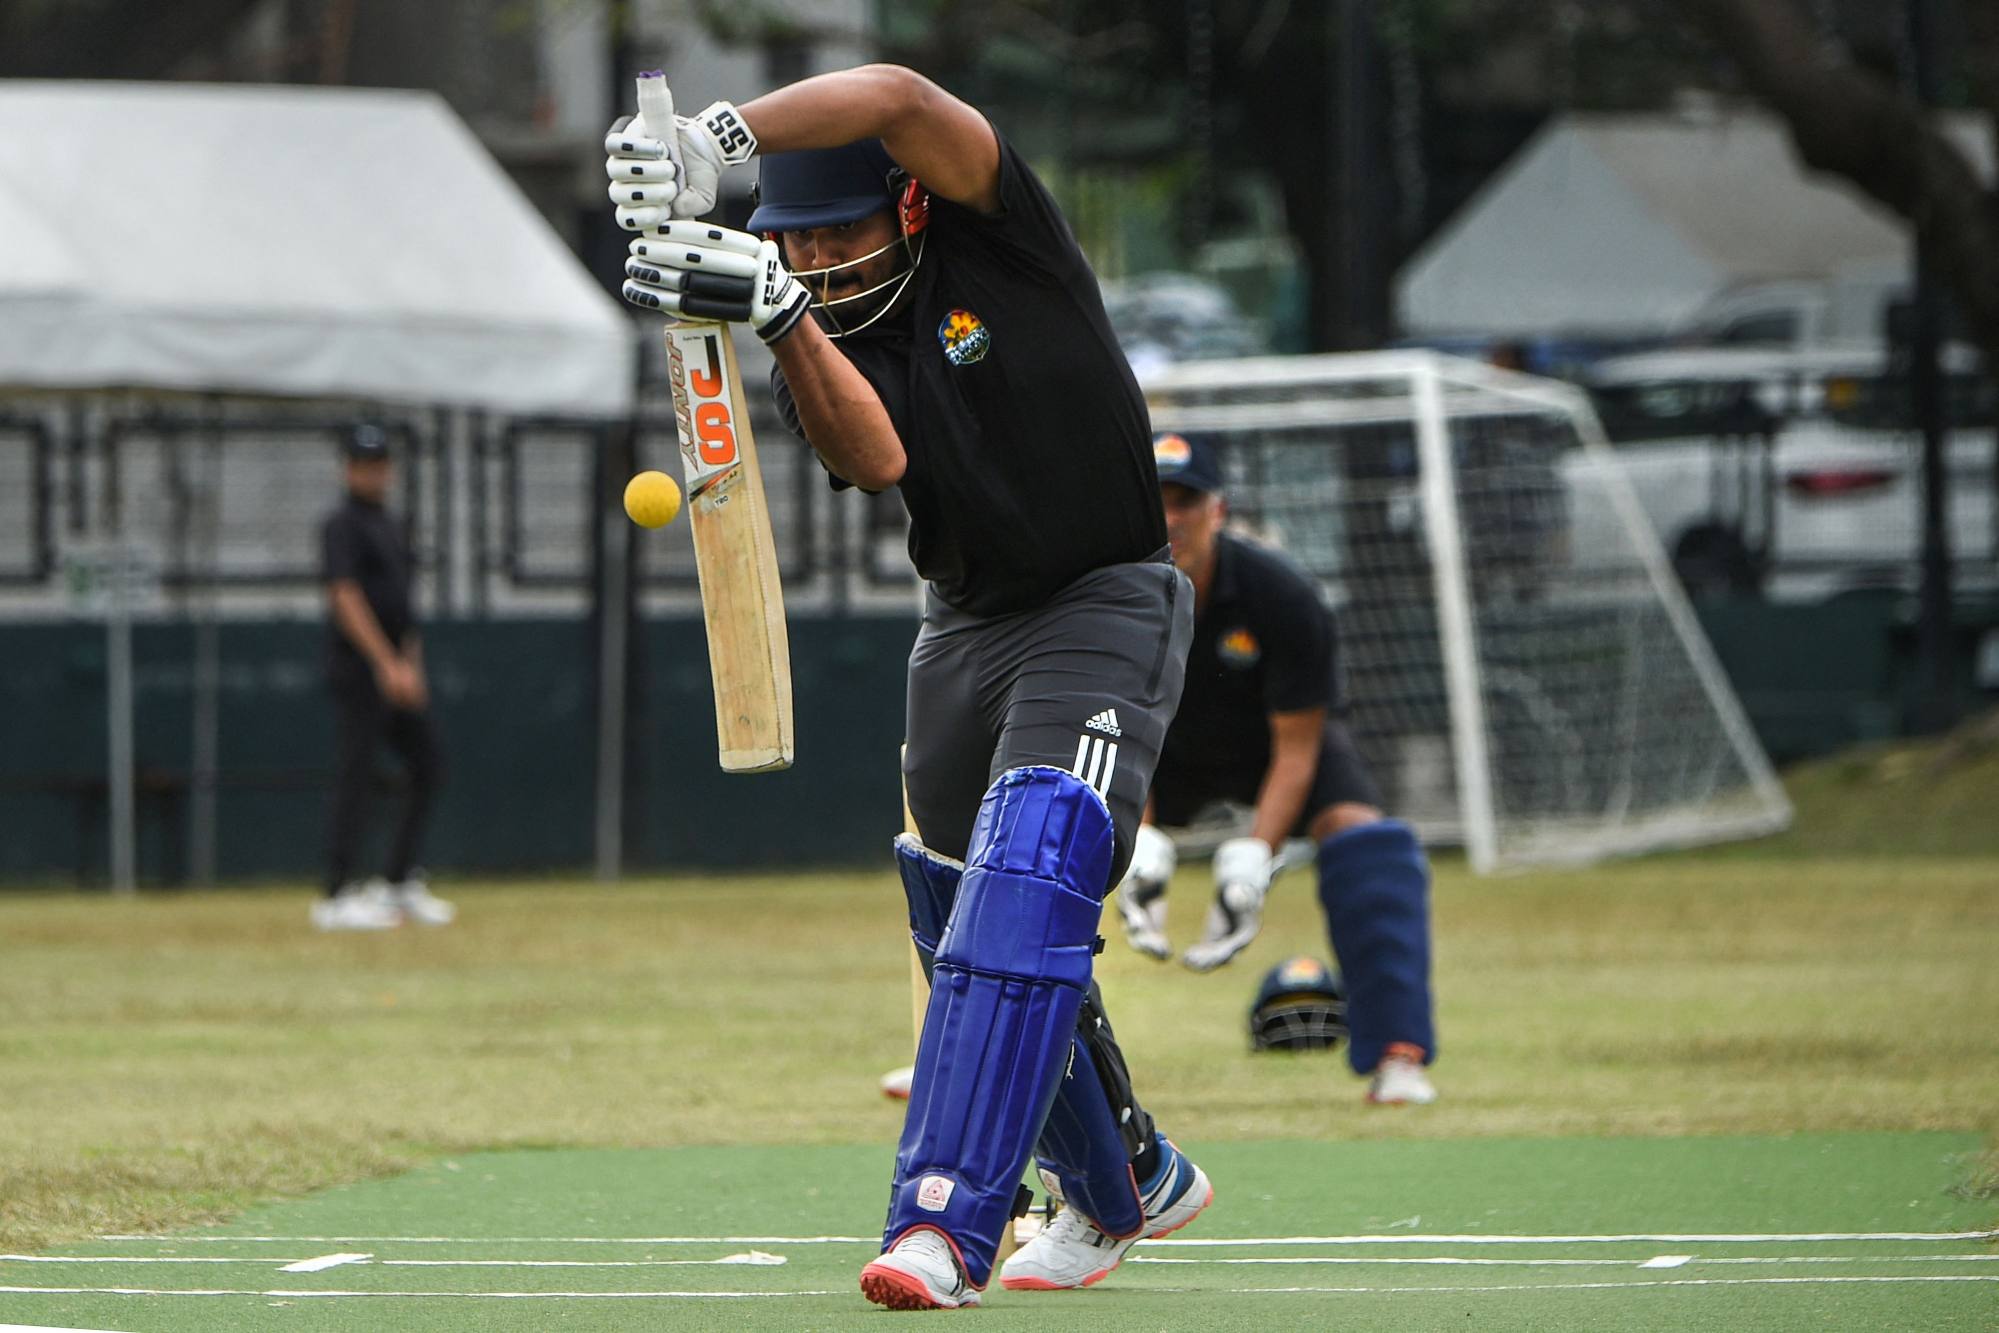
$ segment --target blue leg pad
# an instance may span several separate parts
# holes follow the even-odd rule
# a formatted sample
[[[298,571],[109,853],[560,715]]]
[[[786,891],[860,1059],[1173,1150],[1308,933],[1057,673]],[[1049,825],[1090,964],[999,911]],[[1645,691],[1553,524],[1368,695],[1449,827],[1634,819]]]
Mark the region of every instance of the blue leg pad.
[[[1319,894],[1348,997],[1349,1059],[1356,1072],[1371,1073],[1391,1042],[1419,1044],[1432,1059],[1436,1051],[1430,983],[1429,868],[1412,830],[1398,820],[1382,820],[1343,831],[1322,841],[1318,854]]]
[[[1037,1145],[1038,1165],[1058,1178],[1066,1205],[1077,1209],[1108,1235],[1121,1239],[1138,1233],[1145,1223],[1141,1197],[1116,1114],[1088,1045],[1080,1032],[1072,1038],[1073,1052]]]
[[[1121,1238],[1136,1233],[1143,1225],[1143,1211],[1118,1119],[1090,1050],[1080,1030],[1036,1149],[1039,1165],[1056,1176],[1065,1199],[1110,1235]],[[910,911],[911,935],[927,976],[933,974],[935,953],[964,871],[964,864],[927,848],[912,834],[898,836],[894,851]],[[1087,1006],[1080,1019],[1084,1026],[1102,1021],[1096,1010]]]
[[[911,935],[927,977],[933,972],[935,953],[949,916],[964,869],[963,863],[931,850],[912,834],[904,833],[896,838],[894,846],[898,869],[909,907]]]
[[[924,1226],[942,1233],[958,1250],[973,1286],[984,1287],[1032,1145],[1039,1134],[1075,1044],[1077,1020],[1090,980],[1096,933],[1114,852],[1114,827],[1103,800],[1073,773],[1039,766],[1009,770],[987,791],[973,832],[967,864],[935,956],[931,991],[897,1163],[883,1248]]]

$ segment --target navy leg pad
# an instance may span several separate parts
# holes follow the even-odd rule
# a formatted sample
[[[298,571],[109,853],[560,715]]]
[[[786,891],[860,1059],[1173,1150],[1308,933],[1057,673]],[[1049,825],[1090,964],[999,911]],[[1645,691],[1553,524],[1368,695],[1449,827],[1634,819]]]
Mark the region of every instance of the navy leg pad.
[[[903,833],[896,838],[894,846],[898,870],[909,906],[911,935],[927,976],[933,971],[935,953],[945,927],[965,867],[963,863],[927,848],[914,834]]]
[[[1039,1166],[1057,1177],[1067,1205],[1077,1209],[1107,1235],[1120,1239],[1137,1234],[1145,1225],[1141,1196],[1117,1117],[1088,1044],[1079,1032],[1073,1039],[1074,1050],[1036,1147]]]
[[[973,1285],[984,1287],[1031,1147],[1039,1135],[1076,1041],[1076,1023],[1090,979],[1096,933],[1114,854],[1114,827],[1103,799],[1072,773],[1048,767],[1025,767],[1005,772],[984,797],[965,869],[935,957],[931,992],[897,1164],[883,1248],[917,1228],[937,1229],[956,1247]]]
[[[1349,1059],[1356,1072],[1371,1073],[1391,1042],[1415,1043],[1433,1057],[1436,1050],[1430,987],[1429,869],[1412,830],[1398,820],[1382,820],[1343,831],[1322,841],[1318,855],[1319,893],[1348,998]]]

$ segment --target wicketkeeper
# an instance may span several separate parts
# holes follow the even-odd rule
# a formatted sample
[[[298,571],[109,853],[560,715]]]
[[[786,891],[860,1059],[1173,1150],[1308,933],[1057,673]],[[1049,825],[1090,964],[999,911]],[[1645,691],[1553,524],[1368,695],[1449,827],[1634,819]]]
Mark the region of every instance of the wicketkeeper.
[[[906,68],[873,66],[810,78],[737,107],[720,102],[669,127],[622,121],[609,136],[611,192],[633,240],[625,296],[648,309],[747,323],[774,351],[777,404],[840,487],[899,491],[911,517],[910,554],[929,588],[908,677],[904,778],[919,835],[895,844],[915,941],[933,980],[880,1255],[860,1276],[870,1301],[904,1309],[976,1305],[1031,1152],[1067,1209],[1001,1269],[1008,1288],[1077,1288],[1103,1277],[1135,1241],[1185,1226],[1213,1197],[1207,1177],[1159,1133],[1138,1101],[1091,975],[1101,906],[1130,858],[1153,768],[1180,692],[1194,595],[1168,556],[1145,406],[1107,321],[1094,275],[1049,192],[982,114]],[[712,207],[720,170],[761,153],[752,235],[689,221]]]
[[[1367,1096],[1376,1103],[1429,1103],[1437,1096],[1424,1068],[1436,1055],[1430,986],[1429,869],[1411,828],[1383,815],[1381,796],[1342,722],[1344,705],[1336,663],[1337,628],[1312,579],[1281,553],[1223,530],[1227,515],[1218,460],[1204,441],[1168,434],[1154,442],[1172,556],[1195,590],[1196,619],[1183,696],[1156,770],[1152,801],[1117,901],[1129,944],[1154,958],[1167,958],[1166,889],[1178,862],[1173,841],[1155,825],[1184,825],[1204,807],[1221,800],[1255,805],[1250,831],[1222,843],[1212,858],[1216,890],[1201,939],[1182,956],[1188,967],[1205,972],[1229,962],[1256,937],[1277,854],[1289,837],[1307,835],[1317,844],[1318,893],[1346,991],[1349,1059],[1357,1073],[1372,1075]]]

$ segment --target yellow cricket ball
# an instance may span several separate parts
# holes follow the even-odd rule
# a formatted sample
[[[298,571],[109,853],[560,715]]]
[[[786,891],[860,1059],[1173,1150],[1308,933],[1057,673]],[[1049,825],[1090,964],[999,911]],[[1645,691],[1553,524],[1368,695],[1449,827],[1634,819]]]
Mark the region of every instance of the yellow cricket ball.
[[[624,492],[624,506],[629,517],[640,526],[650,529],[657,529],[671,522],[679,512],[682,500],[680,488],[671,477],[657,470],[649,470],[638,474],[631,479]]]

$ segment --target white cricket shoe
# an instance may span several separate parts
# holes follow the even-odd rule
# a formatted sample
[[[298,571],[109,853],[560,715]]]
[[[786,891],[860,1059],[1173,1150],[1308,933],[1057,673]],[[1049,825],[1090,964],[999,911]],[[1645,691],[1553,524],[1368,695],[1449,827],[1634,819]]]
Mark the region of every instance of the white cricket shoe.
[[[1428,1077],[1422,1062],[1423,1054],[1421,1048],[1400,1043],[1390,1044],[1386,1054],[1374,1072],[1366,1096],[1368,1103],[1386,1105],[1428,1105],[1438,1100],[1438,1092]]]
[[[423,872],[417,871],[399,883],[384,886],[389,902],[408,919],[427,926],[440,926],[450,924],[455,918],[457,911],[455,904],[432,895]]]
[[[387,886],[378,880],[362,885],[348,885],[335,894],[314,900],[310,910],[311,923],[320,931],[374,931],[394,929],[402,923],[402,913],[390,900]]]
[[[1001,1270],[1001,1285],[1011,1290],[1067,1290],[1088,1287],[1108,1276],[1137,1241],[1166,1235],[1187,1225],[1213,1200],[1213,1187],[1201,1169],[1163,1137],[1160,1142],[1168,1155],[1157,1181],[1141,1200],[1146,1224],[1138,1234],[1122,1239],[1110,1238],[1077,1209],[1064,1208],[1039,1234],[1008,1258]]]
[[[883,1096],[892,1100],[909,1101],[913,1083],[914,1069],[913,1065],[900,1067],[889,1071],[882,1076],[879,1085]]]
[[[895,1310],[951,1309],[979,1305],[979,1292],[971,1287],[954,1249],[941,1233],[927,1228],[906,1233],[891,1249],[866,1266],[859,1277],[862,1292],[870,1302]]]

